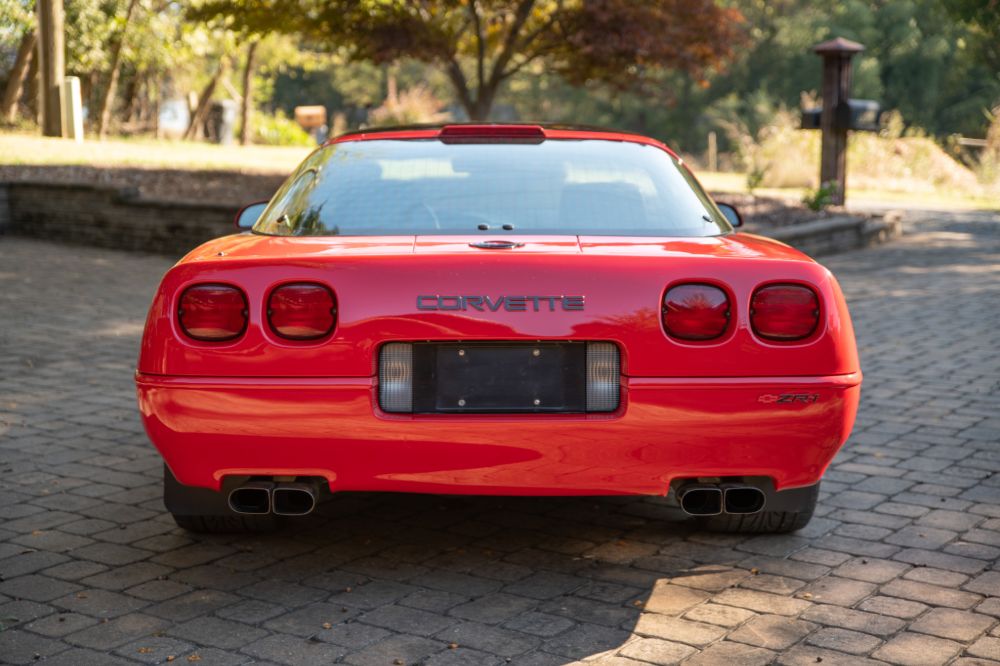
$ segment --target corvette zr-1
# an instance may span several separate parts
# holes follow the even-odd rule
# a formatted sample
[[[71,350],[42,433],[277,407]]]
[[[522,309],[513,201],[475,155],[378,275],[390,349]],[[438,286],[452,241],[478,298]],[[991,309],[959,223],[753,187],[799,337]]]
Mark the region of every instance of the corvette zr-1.
[[[789,531],[805,526],[814,510],[822,474],[853,428],[862,380],[851,321],[838,284],[829,271],[784,243],[737,231],[741,221],[735,209],[712,201],[677,154],[651,138],[612,131],[536,125],[462,124],[359,132],[335,138],[311,154],[268,202],[247,206],[236,219],[241,232],[206,242],[165,274],[148,314],[136,375],[140,411],[147,433],[165,460],[165,504],[181,526],[194,530],[224,531],[270,529],[282,516],[306,515],[331,492],[366,491],[516,495],[664,495],[711,529],[742,532]]]

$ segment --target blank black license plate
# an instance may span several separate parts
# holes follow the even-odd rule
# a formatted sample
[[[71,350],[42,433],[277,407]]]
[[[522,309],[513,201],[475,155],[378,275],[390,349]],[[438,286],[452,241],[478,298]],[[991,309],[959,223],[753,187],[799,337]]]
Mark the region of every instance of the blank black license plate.
[[[585,343],[545,343],[520,344],[473,343],[469,344],[435,343],[418,343],[413,345],[413,411],[419,413],[578,413],[586,412],[587,351]]]

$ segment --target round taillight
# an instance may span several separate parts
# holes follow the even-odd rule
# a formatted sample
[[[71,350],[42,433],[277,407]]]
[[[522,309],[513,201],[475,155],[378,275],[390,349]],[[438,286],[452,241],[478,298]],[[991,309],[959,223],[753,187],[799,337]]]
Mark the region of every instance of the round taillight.
[[[229,285],[215,284],[202,284],[190,287],[184,291],[181,297],[178,312],[178,321],[183,332],[189,337],[196,340],[218,342],[234,339],[242,334],[247,325],[247,301],[241,289]]]
[[[272,291],[268,303],[268,320],[273,331],[281,337],[296,340],[308,340],[324,337],[332,331],[336,323],[336,302],[332,291],[323,285],[312,283],[295,283],[281,286]]]
[[[764,339],[779,341],[793,341],[808,338],[816,329],[819,322],[819,305],[818,298],[814,291],[806,286],[791,284],[776,284],[759,288],[754,293],[751,300],[750,320],[754,333]]]
[[[730,318],[730,304],[726,292],[718,287],[706,284],[684,284],[671,287],[665,295],[663,303],[663,321],[666,332],[672,337],[684,340],[703,341],[720,337],[728,329]]]

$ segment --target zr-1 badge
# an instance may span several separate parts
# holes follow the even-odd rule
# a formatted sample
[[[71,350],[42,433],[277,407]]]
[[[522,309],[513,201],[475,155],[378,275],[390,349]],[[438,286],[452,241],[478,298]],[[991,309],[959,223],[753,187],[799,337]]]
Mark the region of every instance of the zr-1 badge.
[[[787,393],[783,394],[763,394],[758,397],[758,402],[766,404],[785,404],[796,403],[809,404],[818,402],[819,398],[819,394],[798,394]]]

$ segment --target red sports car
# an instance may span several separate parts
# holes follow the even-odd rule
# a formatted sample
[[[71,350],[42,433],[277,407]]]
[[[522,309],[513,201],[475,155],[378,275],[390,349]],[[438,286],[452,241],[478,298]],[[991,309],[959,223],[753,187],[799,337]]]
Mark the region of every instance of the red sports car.
[[[165,459],[165,504],[182,527],[210,532],[273,528],[279,517],[307,514],[332,491],[368,491],[516,495],[667,495],[712,530],[777,533],[802,528],[814,512],[821,476],[853,426],[862,381],[852,326],[839,286],[829,271],[783,243],[733,230],[741,224],[735,209],[713,202],[678,156],[656,140],[607,130],[483,124],[366,131],[338,137],[310,155],[269,202],[244,208],[237,223],[245,231],[208,242],[190,253],[165,275],[149,311],[137,372],[138,401],[147,432]]]

